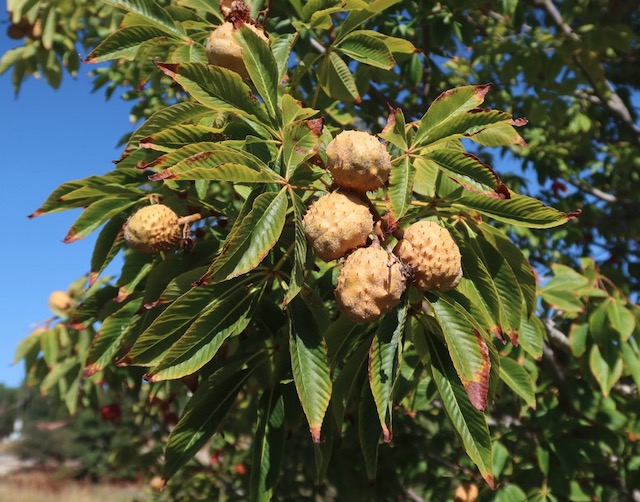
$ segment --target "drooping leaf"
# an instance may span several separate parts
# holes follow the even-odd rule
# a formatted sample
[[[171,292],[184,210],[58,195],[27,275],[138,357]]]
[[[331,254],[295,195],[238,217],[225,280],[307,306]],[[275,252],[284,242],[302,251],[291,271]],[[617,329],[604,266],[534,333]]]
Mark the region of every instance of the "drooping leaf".
[[[189,401],[178,423],[170,434],[164,451],[165,461],[162,472],[163,479],[167,479],[174,475],[183,465],[195,455],[216,431],[224,418],[233,405],[238,393],[242,388],[258,362],[247,368],[242,369],[240,364],[228,364],[214,373],[206,380],[200,383],[198,388]]]
[[[291,199],[291,204],[293,208],[294,240],[294,247],[293,266],[287,291],[283,300],[283,307],[286,307],[297,295],[301,290],[303,286],[307,270],[307,243],[303,226],[303,219],[305,208],[303,203],[299,196],[291,189],[289,189],[289,195]]]
[[[615,348],[609,344],[602,352],[596,343],[593,345],[590,352],[589,365],[591,371],[598,383],[604,396],[607,397],[613,387],[621,377],[624,365],[622,359]]]
[[[371,483],[375,480],[377,469],[378,449],[380,440],[382,437],[382,431],[380,425],[380,421],[377,415],[376,405],[371,392],[370,386],[365,383],[362,387],[358,411],[358,432],[359,440],[365,463],[368,481]]]
[[[624,302],[617,298],[612,298],[608,305],[607,314],[611,327],[618,332],[623,342],[626,342],[633,333],[636,326],[636,318],[632,312],[624,306]]]
[[[113,362],[113,358],[121,346],[122,342],[132,330],[137,329],[141,318],[137,312],[140,308],[142,304],[142,297],[129,302],[105,319],[101,325],[96,335],[92,341],[87,358],[88,365],[85,369],[85,375],[90,375],[102,370]]]
[[[228,294],[215,299],[201,312],[199,316],[181,337],[163,356],[148,374],[148,379],[153,382],[171,379],[177,379],[195,373],[212,359],[226,340],[231,337],[239,335],[250,323],[257,288],[248,291],[241,285],[231,289]]]
[[[252,465],[250,481],[250,492],[249,501],[267,501],[272,499],[277,482],[284,452],[286,433],[284,420],[285,414],[284,400],[277,387],[264,393],[261,401],[261,405],[258,409],[258,425],[252,443]]]
[[[466,452],[479,469],[481,474],[493,489],[494,483],[492,464],[492,450],[491,441],[485,415],[472,405],[466,392],[458,377],[444,346],[434,336],[426,336],[430,349],[431,370],[435,384],[441,397],[444,408],[461,438]]]
[[[489,349],[479,327],[459,305],[443,295],[429,301],[444,335],[451,359],[458,375],[469,397],[471,403],[480,411],[484,410],[487,405],[487,396],[489,388],[489,378],[491,366],[489,355]]]
[[[347,102],[358,104],[362,101],[353,75],[344,61],[334,52],[330,52],[325,58],[324,62],[321,67],[319,76],[320,80],[320,84],[325,93],[334,98]]]
[[[322,424],[331,398],[332,382],[330,376],[326,345],[322,337],[321,330],[305,301],[299,295],[290,302],[287,310],[289,317],[289,345],[294,381],[301,404],[308,421],[312,438],[315,443],[320,442]]]
[[[137,200],[132,200],[128,198],[113,197],[96,201],[87,207],[76,220],[63,240],[64,243],[72,243],[88,235],[109,219],[117,215],[138,202]]]
[[[415,175],[415,169],[408,156],[402,156],[392,167],[389,182],[389,188],[387,193],[391,206],[391,214],[396,221],[403,217],[411,207],[412,194]]]
[[[519,344],[525,351],[535,359],[539,359],[542,357],[543,349],[543,340],[545,333],[545,328],[541,320],[535,315],[530,316],[526,315],[522,315],[518,338]]]
[[[128,362],[132,364],[151,365],[156,359],[167,351],[182,335],[188,328],[212,302],[219,302],[218,298],[223,297],[232,289],[231,285],[227,284],[223,286],[214,285],[210,286],[201,286],[192,288],[181,296],[164,311],[140,336],[127,355]]]
[[[408,303],[405,303],[395,311],[385,315],[377,331],[370,349],[368,370],[371,389],[383,434],[384,441],[388,443],[392,438],[392,425],[393,393],[398,375],[399,362],[402,347],[401,342],[407,315]]]

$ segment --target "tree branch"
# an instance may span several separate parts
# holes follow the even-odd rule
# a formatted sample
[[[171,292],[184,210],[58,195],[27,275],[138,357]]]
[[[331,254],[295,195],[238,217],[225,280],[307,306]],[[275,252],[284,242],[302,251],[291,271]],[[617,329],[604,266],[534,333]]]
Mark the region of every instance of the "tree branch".
[[[619,203],[618,197],[612,194],[605,192],[594,187],[587,183],[582,180],[570,178],[565,180],[577,188],[589,194],[594,196],[603,201],[609,203]]]
[[[598,102],[608,110],[611,115],[621,121],[632,135],[632,139],[637,146],[640,146],[640,127],[634,123],[631,113],[621,97],[617,94],[609,81],[604,78],[604,83],[606,87],[606,91],[602,92],[581,61],[578,56],[574,55],[573,59],[593,88],[593,91]],[[575,42],[581,42],[580,36],[574,32],[572,28],[562,19],[562,15],[552,0],[535,0],[535,4],[543,8],[557,28]]]

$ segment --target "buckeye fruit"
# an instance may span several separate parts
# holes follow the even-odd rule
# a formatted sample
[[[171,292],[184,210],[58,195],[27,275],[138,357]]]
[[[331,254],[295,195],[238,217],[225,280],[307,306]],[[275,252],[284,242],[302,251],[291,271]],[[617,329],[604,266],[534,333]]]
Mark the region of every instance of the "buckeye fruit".
[[[142,207],[127,220],[124,227],[124,239],[128,246],[140,252],[150,254],[171,249],[181,240],[181,232],[178,217],[174,211],[165,205],[161,204],[155,204]]]
[[[456,288],[462,278],[461,257],[459,249],[448,230],[432,221],[419,221],[409,226],[404,232],[403,237],[394,248],[394,253],[412,270],[414,283],[423,291],[448,291]]]
[[[391,168],[391,158],[384,145],[374,136],[368,133],[359,131],[344,131],[339,134],[328,144],[326,149],[327,159],[327,167],[337,185],[362,193],[380,188],[387,182]]]
[[[401,263],[395,256],[378,247],[371,246],[366,248],[359,248],[348,256],[339,274],[335,291],[336,301],[341,312],[354,322],[370,322],[377,319],[397,306],[406,287],[406,280]]]
[[[231,22],[227,21],[222,24],[212,31],[206,44],[206,53],[209,63],[215,65],[227,68],[237,73],[244,78],[248,79],[249,75],[243,61],[243,49],[233,35],[238,28]],[[247,23],[244,24],[266,42],[269,41],[262,30],[251,24]]]
[[[366,204],[355,195],[348,193],[333,192],[322,196],[312,204],[303,219],[303,224],[305,235],[315,251],[316,256],[325,261],[330,261],[341,257],[354,248],[364,246],[369,235],[373,229],[373,218]]]

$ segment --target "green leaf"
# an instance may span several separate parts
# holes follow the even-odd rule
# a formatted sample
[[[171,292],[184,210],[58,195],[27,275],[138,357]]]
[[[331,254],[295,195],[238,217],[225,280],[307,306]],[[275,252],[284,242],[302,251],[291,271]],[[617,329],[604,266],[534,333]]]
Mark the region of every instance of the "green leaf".
[[[484,410],[487,405],[487,396],[489,388],[489,378],[491,366],[489,355],[489,349],[479,327],[475,323],[459,305],[443,295],[429,301],[433,309],[436,318],[444,334],[447,347],[457,373],[469,397],[471,403],[480,411]]]
[[[636,386],[640,386],[640,359],[632,347],[627,343],[622,343],[620,349],[620,353],[623,359],[626,371],[630,374],[634,381]]]
[[[278,82],[282,82],[286,77],[288,69],[288,65],[292,47],[297,37],[297,34],[283,34],[278,36],[273,37],[271,43],[271,50],[278,68]]]
[[[87,360],[88,365],[85,369],[85,376],[89,376],[103,369],[113,362],[113,358],[122,344],[122,342],[130,333],[138,328],[141,318],[138,312],[142,304],[142,298],[138,298],[127,303],[121,308],[106,318],[102,323],[96,335],[93,340],[88,353]]]
[[[152,26],[134,26],[136,27],[122,28],[112,33],[105,39],[89,54],[85,60],[86,63],[97,63],[122,58],[130,61],[134,60],[141,44],[150,41],[154,41],[154,43],[165,43],[169,41],[166,31]]]
[[[516,278],[517,283],[522,292],[525,303],[527,316],[531,316],[536,308],[537,296],[537,286],[536,277],[531,265],[520,249],[511,242],[511,240],[498,229],[484,222],[480,226],[483,235],[497,250],[508,262]]]
[[[511,197],[507,199],[497,199],[467,192],[461,192],[455,201],[455,205],[460,205],[477,211],[496,220],[515,225],[530,228],[551,228],[561,225],[578,216],[579,212],[565,213],[545,205],[537,199],[530,197],[509,192]]]
[[[220,254],[214,261],[206,275],[213,282],[218,282],[230,279],[250,271],[260,263],[275,244],[280,236],[284,227],[288,203],[285,189],[278,192],[269,192],[259,195],[254,202],[251,210],[241,221],[237,221],[229,234]]]
[[[385,315],[377,331],[370,349],[368,370],[370,386],[383,434],[384,442],[389,443],[392,438],[392,425],[393,393],[397,379],[402,347],[401,340],[404,331],[407,314],[407,301],[395,311]]]
[[[339,51],[355,60],[365,64],[384,69],[389,70],[395,66],[395,60],[390,50],[382,41],[365,31],[354,31],[340,40],[336,46]]]
[[[450,149],[438,149],[428,153],[426,157],[437,165],[443,172],[465,188],[465,189],[491,197],[500,198],[504,198],[509,195],[508,190],[495,171],[489,166],[473,155],[460,150]]]
[[[533,409],[536,409],[535,390],[534,385],[530,376],[524,368],[515,361],[507,357],[501,358],[500,371],[500,377],[514,392],[524,400],[527,405]]]
[[[250,89],[238,74],[228,69],[217,66],[209,66],[199,63],[170,64],[166,63],[157,63],[158,68],[180,85],[198,102],[218,112],[229,112],[237,115],[260,135],[270,138],[271,134],[267,125],[269,119],[264,110],[264,106],[254,100]]]
[[[121,214],[114,217],[104,225],[99,234],[94,247],[91,259],[91,270],[89,280],[90,284],[92,284],[117,254],[124,244],[124,239],[121,233],[127,217]]]
[[[378,135],[386,141],[399,148],[404,153],[408,148],[405,119],[402,109],[398,108],[391,111],[387,120],[387,122],[382,132]]]
[[[362,387],[360,398],[358,413],[358,435],[365,462],[367,477],[370,483],[375,480],[377,469],[378,450],[382,432],[377,414],[376,404],[373,398],[370,387],[365,383]]]
[[[179,24],[174,22],[167,12],[153,0],[103,0],[107,3],[114,6],[136,14],[145,18],[155,26],[168,33],[180,36],[186,40],[190,40],[184,34],[184,30]]]
[[[165,461],[162,473],[164,479],[168,479],[200,450],[218,428],[226,415],[233,405],[238,393],[242,388],[255,366],[244,369],[239,369],[238,364],[229,364],[217,371],[206,380],[200,383],[198,388],[189,401],[178,423],[170,434],[164,451]]]
[[[483,477],[492,488],[494,487],[494,480],[492,472],[492,455],[491,440],[485,416],[472,404],[451,363],[444,346],[434,336],[427,336],[431,357],[431,369],[434,381],[442,400],[443,405],[454,427],[460,436],[467,454],[478,467]]]
[[[117,215],[138,202],[138,200],[132,200],[128,198],[113,197],[100,200],[91,204],[85,209],[74,223],[63,240],[64,243],[72,243],[88,235],[109,219]]]
[[[424,143],[426,139],[432,132],[435,128],[451,118],[469,111],[479,106],[484,100],[484,98],[490,88],[489,84],[475,86],[463,86],[446,91],[439,95],[429,108],[420,121],[418,129],[414,138],[414,145],[419,145]]]
[[[307,243],[303,225],[303,218],[305,210],[304,204],[300,198],[293,190],[289,188],[289,195],[291,199],[291,204],[293,208],[294,240],[294,262],[287,291],[283,300],[283,307],[286,307],[297,295],[301,290],[303,286],[307,270]]]
[[[361,101],[361,97],[358,91],[354,77],[345,62],[335,52],[331,52],[325,58],[319,73],[320,84],[325,93],[331,97],[349,103],[359,104]]]
[[[612,347],[607,347],[602,353],[597,344],[594,344],[591,349],[589,360],[589,366],[592,373],[596,379],[601,389],[604,396],[608,397],[611,390],[623,374],[623,361],[620,357],[617,350]]]
[[[409,156],[406,155],[401,157],[399,162],[393,164],[391,171],[387,195],[389,199],[391,207],[391,216],[397,221],[407,213],[411,206],[413,187],[415,176],[415,169],[410,160]]]
[[[289,180],[294,176],[297,167],[305,161],[314,156],[318,151],[318,147],[319,139],[323,132],[324,118],[317,119],[291,122],[285,125],[282,149],[283,161],[282,163],[286,170],[286,179]]]
[[[265,393],[261,400],[261,404],[258,408],[258,425],[252,443],[250,485],[249,501],[268,501],[272,499],[279,475],[283,456],[286,436],[284,418],[285,414],[284,401],[278,387]]]
[[[281,116],[278,98],[279,70],[273,54],[267,43],[245,25],[234,33],[243,50],[243,60],[248,73],[259,94],[263,100],[270,117],[273,119],[275,124],[281,124]]]
[[[250,323],[256,294],[258,289],[247,291],[243,284],[232,288],[227,285],[229,292],[216,298],[204,309],[179,340],[175,342],[153,369],[148,374],[148,381],[155,382],[163,380],[176,379],[193,374],[213,359],[224,342],[230,337],[239,335]]]
[[[486,327],[489,332],[502,339],[503,337],[503,326],[505,315],[503,306],[493,278],[486,265],[473,242],[474,237],[470,237],[464,227],[459,230],[455,228],[448,229],[458,245],[461,252],[463,270],[464,274],[462,282],[466,282],[465,278],[472,282],[471,287],[475,290],[477,295],[480,300],[486,307],[487,315],[490,322]],[[467,295],[470,300],[473,298]],[[469,287],[461,284],[465,288]]]
[[[477,133],[471,137],[473,141],[482,145],[492,147],[507,146],[516,144],[524,147],[528,146],[526,142],[512,124],[521,125],[525,125],[528,121],[521,119],[512,121],[512,123],[500,124],[487,128]]]
[[[182,335],[187,329],[212,302],[216,302],[218,297],[223,295],[231,289],[230,284],[223,285],[201,286],[192,288],[181,296],[164,311],[140,336],[127,355],[126,361],[131,364],[150,365],[170,348]]]
[[[152,114],[131,136],[123,153],[123,157],[130,155],[132,151],[138,148],[140,141],[164,130],[171,127],[187,123],[196,122],[203,118],[211,115],[211,109],[199,103],[191,102],[181,102],[162,109]]]
[[[224,139],[223,129],[191,124],[179,124],[162,130],[140,139],[139,147],[164,152],[170,152],[192,143],[213,142]]]
[[[501,305],[500,314],[501,327],[516,346],[518,338],[518,330],[521,323],[522,307],[524,299],[515,275],[509,263],[495,247],[487,240],[480,235],[469,241],[478,255],[483,261],[490,276],[493,280]]]
[[[320,329],[308,305],[298,296],[292,300],[288,307],[289,321],[289,339],[291,359],[294,381],[301,404],[308,421],[312,438],[315,443],[319,443],[321,439],[321,428],[330,401],[332,386],[329,369],[326,344],[322,337]]]
[[[41,337],[46,331],[42,332],[34,331],[24,338],[19,342],[14,354],[13,364],[15,364],[24,358],[26,358],[27,354],[36,347],[39,349],[41,341]]]
[[[534,315],[530,316],[522,315],[518,338],[519,344],[527,353],[537,360],[541,359],[543,352],[543,341],[546,331],[544,325],[540,319]]]
[[[636,323],[634,314],[630,310],[626,308],[624,303],[619,298],[614,298],[608,303],[607,314],[611,327],[619,333],[623,342],[627,341],[633,333],[635,329]]]
[[[347,18],[341,23],[336,42],[338,42],[348,34],[363,24],[367,20],[373,17],[383,11],[400,2],[400,0],[373,0],[369,5],[360,9],[350,12]]]

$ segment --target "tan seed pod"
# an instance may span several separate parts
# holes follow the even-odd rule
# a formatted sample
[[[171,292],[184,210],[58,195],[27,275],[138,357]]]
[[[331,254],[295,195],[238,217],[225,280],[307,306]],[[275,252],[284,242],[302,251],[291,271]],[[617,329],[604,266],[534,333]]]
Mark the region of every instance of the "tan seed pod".
[[[234,37],[234,33],[237,29],[233,23],[227,21],[212,31],[206,45],[206,52],[209,63],[215,65],[227,68],[237,73],[245,79],[250,78],[243,61],[243,49]],[[268,43],[268,39],[262,30],[251,24],[247,23],[245,25],[260,37]]]
[[[336,301],[341,312],[354,322],[370,322],[377,319],[397,306],[406,287],[406,281],[401,264],[395,256],[378,247],[371,246],[366,248],[359,248],[348,256],[337,280],[337,286],[335,292]]]
[[[341,257],[351,250],[365,245],[368,237],[373,229],[373,218],[366,204],[353,194],[333,192],[320,197],[312,204],[303,219],[304,232],[315,252],[316,256],[325,261],[330,261]]]
[[[459,249],[448,230],[431,221],[419,221],[409,226],[404,232],[403,236],[394,249],[394,253],[413,271],[413,281],[422,291],[448,291],[456,288],[462,278],[461,257]]]
[[[160,492],[164,489],[165,483],[165,481],[159,476],[157,475],[152,477],[149,483],[150,488],[155,492]]]
[[[476,502],[479,494],[478,488],[475,484],[471,483],[464,483],[457,486],[455,491],[454,498],[454,502]]]
[[[174,211],[165,205],[159,204],[144,206],[131,216],[125,224],[124,231],[124,239],[128,246],[143,253],[155,253],[171,249],[177,244],[181,237],[181,232],[178,217]]]
[[[337,185],[362,193],[380,188],[387,182],[391,168],[391,158],[384,145],[374,136],[366,132],[354,131],[344,131],[339,134],[328,144],[326,149],[327,159],[327,168],[331,173]]]
[[[75,302],[71,295],[67,292],[58,290],[51,293],[48,299],[48,305],[51,310],[55,312],[59,312],[63,313],[69,311],[73,306]]]

